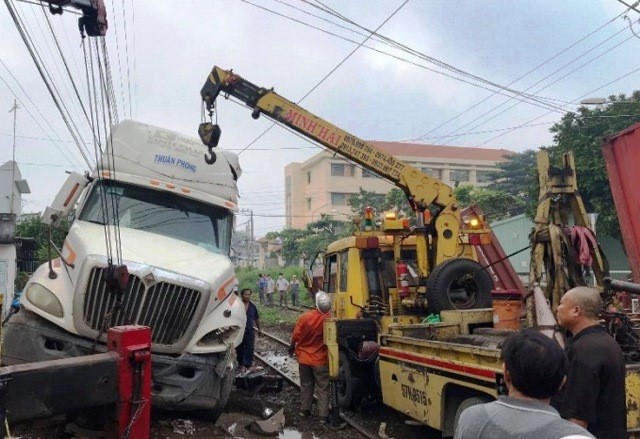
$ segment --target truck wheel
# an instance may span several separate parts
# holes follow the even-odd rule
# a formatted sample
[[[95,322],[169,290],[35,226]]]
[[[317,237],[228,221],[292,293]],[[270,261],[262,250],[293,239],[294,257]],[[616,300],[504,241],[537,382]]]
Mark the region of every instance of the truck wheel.
[[[339,356],[339,374],[337,386],[338,386],[337,393],[339,407],[347,409],[353,408],[359,401],[358,390],[360,380],[353,377],[351,366],[349,362],[347,354],[343,351],[340,351]]]
[[[454,422],[454,433],[457,429],[459,419],[463,411],[470,407],[477,405],[486,403],[491,401],[487,398],[478,396],[473,396],[475,397],[470,397],[462,401],[462,402],[458,407],[456,411]]]
[[[215,408],[210,413],[211,421],[215,423],[222,413],[225,408],[231,393],[233,387],[234,377],[235,368],[227,372],[221,383],[220,396],[217,404]]]
[[[493,283],[487,271],[482,269],[482,265],[472,259],[460,258],[448,260],[435,267],[428,277],[427,286],[427,299],[430,312],[437,313],[443,310],[488,308],[492,306],[491,291],[493,287]]]

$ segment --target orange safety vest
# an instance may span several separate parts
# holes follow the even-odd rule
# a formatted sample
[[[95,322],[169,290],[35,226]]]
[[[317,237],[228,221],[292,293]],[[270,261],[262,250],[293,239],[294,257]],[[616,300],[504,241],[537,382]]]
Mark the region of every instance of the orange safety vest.
[[[304,313],[299,317],[294,328],[291,340],[295,345],[295,352],[297,359],[300,364],[311,366],[318,366],[328,364],[328,358],[327,347],[324,343],[323,334],[323,324],[326,319],[330,318],[331,313],[322,313],[316,309]]]

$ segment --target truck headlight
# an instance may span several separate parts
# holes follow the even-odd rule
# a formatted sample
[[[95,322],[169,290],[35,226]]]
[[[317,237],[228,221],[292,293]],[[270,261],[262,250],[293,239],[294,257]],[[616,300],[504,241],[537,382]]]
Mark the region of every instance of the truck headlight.
[[[37,283],[31,283],[27,288],[25,294],[28,301],[38,308],[56,317],[63,317],[63,311],[61,303],[57,297],[47,288]]]

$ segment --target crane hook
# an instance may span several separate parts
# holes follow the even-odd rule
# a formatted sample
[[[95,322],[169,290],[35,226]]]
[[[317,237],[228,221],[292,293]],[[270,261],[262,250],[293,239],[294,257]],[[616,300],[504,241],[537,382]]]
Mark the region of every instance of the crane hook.
[[[204,145],[207,146],[209,155],[205,154],[204,158],[206,163],[210,165],[216,162],[216,155],[213,150],[218,144],[219,140],[221,136],[221,130],[218,124],[215,125],[209,122],[205,122],[200,124],[198,131],[201,140]]]

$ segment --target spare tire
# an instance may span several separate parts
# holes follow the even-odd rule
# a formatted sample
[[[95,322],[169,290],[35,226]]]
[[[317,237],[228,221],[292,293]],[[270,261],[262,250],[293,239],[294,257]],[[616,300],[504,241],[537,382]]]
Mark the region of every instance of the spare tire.
[[[463,258],[448,260],[436,266],[427,279],[427,299],[430,312],[437,313],[443,310],[458,310],[488,308],[492,306],[491,290],[493,289],[493,283],[489,275],[477,261]]]

